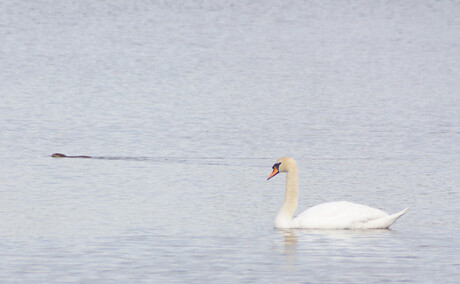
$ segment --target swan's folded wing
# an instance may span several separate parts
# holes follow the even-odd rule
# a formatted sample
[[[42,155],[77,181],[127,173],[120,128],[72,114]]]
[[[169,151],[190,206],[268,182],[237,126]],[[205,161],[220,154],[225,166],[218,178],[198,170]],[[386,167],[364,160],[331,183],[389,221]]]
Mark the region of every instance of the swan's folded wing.
[[[375,220],[378,220],[389,216],[388,214],[381,210],[364,205],[343,201],[338,202],[331,202],[318,205],[308,209],[303,212],[292,221],[293,227],[302,228],[334,229],[348,229],[367,228],[366,224]]]
[[[390,227],[396,220],[407,212],[408,208],[405,209],[395,214],[386,216],[387,217],[379,218],[381,219],[372,220],[364,224],[362,225],[365,225],[361,228],[370,229],[386,229]]]

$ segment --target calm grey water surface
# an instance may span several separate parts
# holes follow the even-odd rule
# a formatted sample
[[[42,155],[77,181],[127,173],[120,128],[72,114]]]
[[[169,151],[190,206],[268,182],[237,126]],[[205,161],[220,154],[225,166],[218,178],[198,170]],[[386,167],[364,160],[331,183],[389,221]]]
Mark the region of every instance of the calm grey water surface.
[[[0,5],[0,192],[0,282],[199,282],[294,283],[383,282],[454,283],[460,281],[460,142],[459,46],[460,2],[452,1],[240,1],[233,3],[216,1],[3,1]],[[300,169],[300,210],[326,201],[347,200],[374,206],[391,213],[410,207],[410,211],[388,230],[356,231],[274,230],[272,222],[283,200],[284,175],[265,181],[276,158],[288,155],[297,159]],[[107,159],[55,159],[48,156],[55,152],[76,155],[91,155]]]

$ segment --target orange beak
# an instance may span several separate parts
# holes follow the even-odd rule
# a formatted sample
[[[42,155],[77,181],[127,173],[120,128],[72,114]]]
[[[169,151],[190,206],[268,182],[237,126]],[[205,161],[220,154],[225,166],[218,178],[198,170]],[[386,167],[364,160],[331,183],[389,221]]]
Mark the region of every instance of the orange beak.
[[[271,179],[273,177],[279,173],[279,169],[278,171],[277,167],[274,167],[272,173],[268,176],[267,180]]]

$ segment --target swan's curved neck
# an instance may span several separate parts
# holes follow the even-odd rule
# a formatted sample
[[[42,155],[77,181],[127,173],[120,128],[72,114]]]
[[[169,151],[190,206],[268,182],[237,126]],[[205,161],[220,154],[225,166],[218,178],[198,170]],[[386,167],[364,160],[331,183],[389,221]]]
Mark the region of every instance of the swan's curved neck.
[[[285,198],[282,206],[275,220],[275,228],[289,228],[294,214],[297,208],[298,202],[298,169],[296,165],[288,170],[286,176],[286,181]]]

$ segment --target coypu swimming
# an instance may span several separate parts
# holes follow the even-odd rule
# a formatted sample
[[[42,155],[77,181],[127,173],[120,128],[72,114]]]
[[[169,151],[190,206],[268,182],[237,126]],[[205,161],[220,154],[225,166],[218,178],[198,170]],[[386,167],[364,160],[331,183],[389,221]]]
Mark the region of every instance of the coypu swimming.
[[[93,159],[112,160],[135,160],[140,161],[149,160],[153,158],[139,157],[121,157],[101,156],[90,156],[84,155],[72,156],[68,156],[64,154],[60,153],[54,153],[49,157],[58,158],[89,158]]]
[[[68,156],[64,154],[59,153],[55,153],[51,155],[51,157],[58,158],[93,158],[90,156],[86,156],[82,155],[78,156]]]

